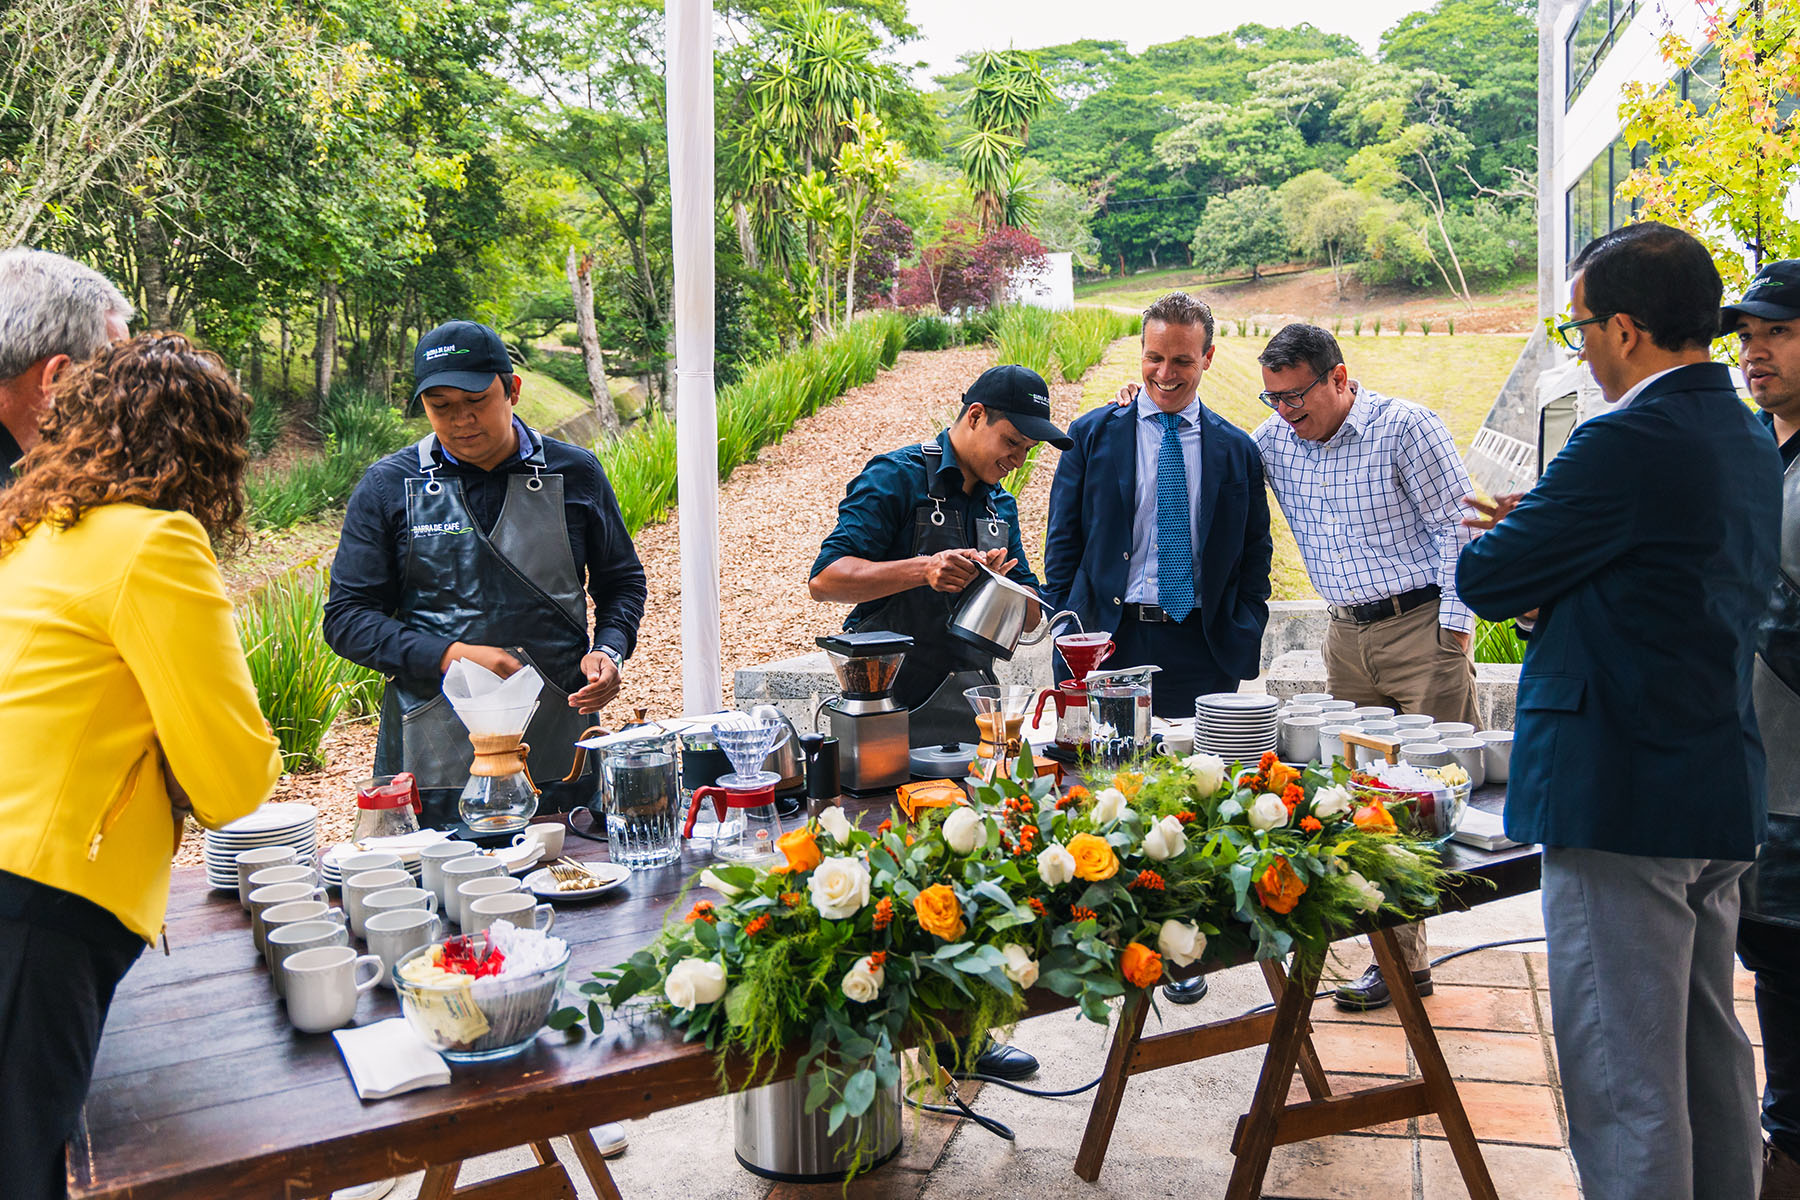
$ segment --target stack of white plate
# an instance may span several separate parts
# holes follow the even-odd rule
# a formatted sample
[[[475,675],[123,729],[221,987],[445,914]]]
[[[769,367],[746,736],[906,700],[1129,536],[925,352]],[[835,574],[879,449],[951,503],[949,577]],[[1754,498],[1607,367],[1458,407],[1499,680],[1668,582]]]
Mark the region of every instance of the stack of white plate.
[[[239,883],[235,856],[240,852],[261,847],[284,846],[295,849],[300,863],[311,865],[317,843],[318,810],[314,805],[271,801],[254,812],[218,830],[204,831],[203,854],[209,884],[215,888],[237,890]]]
[[[1278,702],[1275,696],[1253,693],[1216,693],[1199,696],[1196,701],[1195,750],[1217,755],[1229,762],[1255,763],[1263,753],[1276,749],[1278,726]]]
[[[332,889],[341,888],[342,880],[341,861],[344,857],[364,852],[353,843],[342,843],[328,849],[320,859],[319,868],[322,885]],[[401,857],[401,867],[409,872],[417,884],[421,880],[422,862],[416,847],[409,850],[391,851]]]

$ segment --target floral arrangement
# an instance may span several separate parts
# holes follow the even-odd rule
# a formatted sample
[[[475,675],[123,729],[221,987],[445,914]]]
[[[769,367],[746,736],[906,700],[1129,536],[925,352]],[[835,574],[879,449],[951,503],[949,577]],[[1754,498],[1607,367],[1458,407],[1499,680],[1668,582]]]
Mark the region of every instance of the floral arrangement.
[[[1024,1013],[1026,988],[1039,987],[1075,1000],[1086,1017],[1105,1025],[1111,1001],[1215,955],[1254,947],[1255,956],[1317,955],[1355,919],[1384,907],[1410,917],[1434,907],[1444,876],[1431,843],[1405,836],[1387,803],[1360,789],[1344,766],[1290,768],[1269,755],[1249,770],[1203,754],[1178,761],[1153,757],[1096,792],[1032,777],[1028,755],[1013,779],[999,772],[964,805],[926,811],[910,829],[893,818],[865,831],[836,808],[780,839],[781,865],[713,867],[697,878],[721,898],[696,902],[650,947],[584,985],[589,1023],[598,1029],[602,994],[616,1004],[660,988],[673,1025],[710,1048],[744,1055],[754,1073],[794,1043],[809,1046],[799,1065],[809,1112],[828,1104],[831,1130],[867,1111],[879,1089],[899,1082],[901,1048],[916,1041],[935,1068],[933,1044],[949,1035],[1008,1025]],[[553,1014],[551,1025],[567,1029],[583,1018],[573,1007]]]

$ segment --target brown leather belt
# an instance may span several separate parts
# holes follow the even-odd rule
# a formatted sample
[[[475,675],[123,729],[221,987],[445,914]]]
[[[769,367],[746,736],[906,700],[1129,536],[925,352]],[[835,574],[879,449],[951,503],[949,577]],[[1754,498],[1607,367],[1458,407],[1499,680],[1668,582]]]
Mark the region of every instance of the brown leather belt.
[[[1347,606],[1329,606],[1330,613],[1336,619],[1352,621],[1357,624],[1369,624],[1401,615],[1439,598],[1441,593],[1439,585],[1429,584],[1397,595],[1366,603]]]

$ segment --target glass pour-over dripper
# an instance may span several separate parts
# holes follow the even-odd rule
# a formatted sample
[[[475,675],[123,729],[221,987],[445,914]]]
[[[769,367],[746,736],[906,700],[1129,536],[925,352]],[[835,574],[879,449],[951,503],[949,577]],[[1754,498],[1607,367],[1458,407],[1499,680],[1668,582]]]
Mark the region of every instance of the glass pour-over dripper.
[[[983,685],[966,689],[963,694],[975,711],[975,720],[980,736],[977,751],[978,760],[989,760],[985,776],[991,780],[995,765],[1010,770],[1010,760],[1018,754],[1025,711],[1036,695],[1036,689],[1023,685]]]
[[[694,790],[683,835],[691,837],[702,801],[712,800],[718,820],[712,848],[714,856],[728,862],[752,862],[774,856],[783,828],[775,803],[774,789],[781,777],[777,772],[761,769],[769,753],[783,743],[790,733],[786,722],[762,721],[736,728],[711,727],[715,741],[735,770],[719,778],[716,785]]]

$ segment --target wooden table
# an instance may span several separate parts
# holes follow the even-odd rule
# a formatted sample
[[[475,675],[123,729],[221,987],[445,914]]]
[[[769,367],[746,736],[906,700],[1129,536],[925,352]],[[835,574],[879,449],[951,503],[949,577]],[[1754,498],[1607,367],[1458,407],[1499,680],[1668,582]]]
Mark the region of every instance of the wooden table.
[[[638,1117],[719,1094],[717,1063],[703,1046],[683,1043],[659,1021],[607,1030],[574,1043],[546,1033],[521,1055],[498,1063],[455,1067],[451,1084],[380,1101],[360,1102],[330,1035],[297,1035],[278,1004],[234,893],[211,892],[199,869],[175,874],[168,919],[169,957],[148,950],[125,979],[110,1011],[80,1127],[69,1148],[70,1195],[125,1200],[162,1198],[316,1197],[347,1186],[529,1144],[542,1154],[550,1137],[575,1134],[578,1153],[589,1159],[582,1135],[592,1125]],[[688,874],[708,861],[704,849],[695,848],[675,867],[635,873],[625,887],[592,902],[560,906],[556,933],[571,944],[570,983],[623,960],[653,939]],[[1449,865],[1474,872],[1496,886],[1459,888],[1447,909],[1535,889],[1538,857],[1535,847],[1489,855],[1452,846]],[[1271,1024],[1278,1058],[1304,1051],[1291,1032],[1305,1025],[1297,1000],[1278,1009]],[[397,1015],[394,994],[379,988],[360,1002],[358,1025]],[[603,858],[604,847],[570,837],[572,857]],[[603,1192],[612,1185],[596,1155],[585,1165]],[[1062,998],[1033,992],[1032,1011],[1068,1005]],[[850,803],[850,812],[888,808],[883,800]],[[563,1194],[546,1175],[540,1194]],[[442,1169],[427,1178],[444,1195]]]

